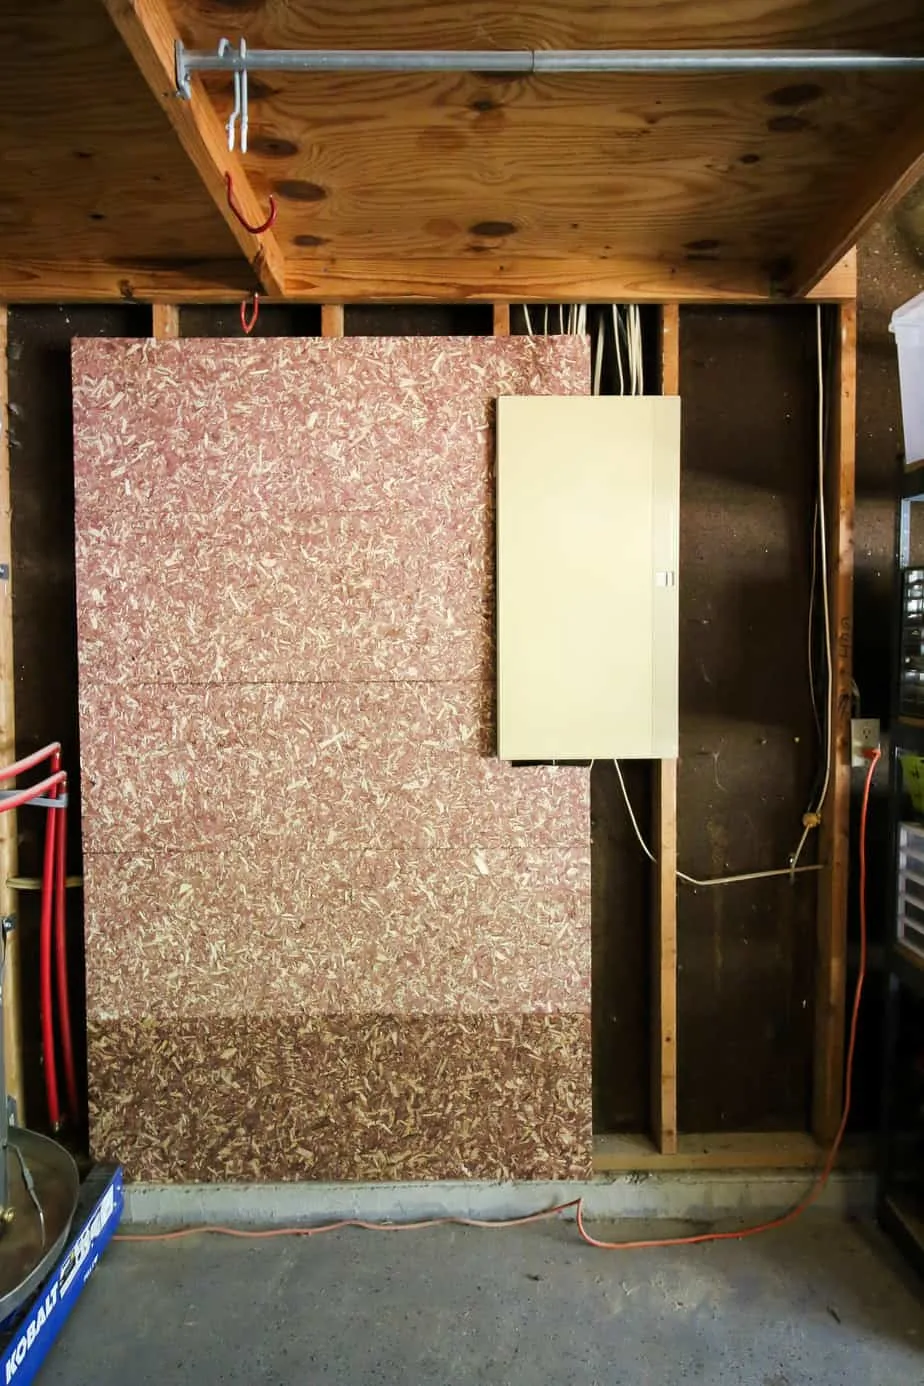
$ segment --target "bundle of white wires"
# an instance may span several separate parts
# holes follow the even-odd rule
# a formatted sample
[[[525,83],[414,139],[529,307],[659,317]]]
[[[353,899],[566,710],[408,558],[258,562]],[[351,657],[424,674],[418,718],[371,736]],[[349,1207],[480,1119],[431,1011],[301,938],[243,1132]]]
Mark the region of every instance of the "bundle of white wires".
[[[612,326],[615,361],[620,394],[640,395],[644,393],[643,348],[640,310],[638,305],[621,306],[612,304]],[[588,304],[571,304],[558,306],[559,332],[571,335],[586,335],[588,319]],[[601,311],[597,319],[595,342],[593,348],[593,394],[598,395],[601,391],[603,361],[606,343],[606,315]],[[524,304],[523,309],[527,334],[533,336],[533,326],[528,306]],[[549,306],[543,309],[543,334],[549,334]]]
[[[830,701],[833,671],[828,580],[824,466],[825,462],[825,405],[822,313],[819,305],[816,324],[818,387],[817,395],[818,495],[815,507],[812,538],[812,587],[809,610],[809,676],[813,705],[815,701],[813,657],[813,623],[815,576],[820,570],[827,680],[824,699],[825,718],[818,718],[824,754],[824,772],[820,789],[803,816],[803,831],[788,867],[702,879],[677,871],[677,879],[697,887],[726,885],[742,881],[789,875],[822,869],[818,865],[800,866],[800,860],[811,831],[820,825],[821,814],[831,779],[831,732]],[[619,394],[643,395],[644,381],[641,317],[638,305],[612,305],[612,328]],[[594,395],[600,395],[606,336],[606,314],[599,312],[593,349],[592,387]],[[559,305],[559,327],[561,332],[584,335],[587,331],[587,304],[569,305],[566,320],[564,308]],[[653,862],[657,861],[640,831],[618,761],[613,761],[632,827],[643,852]],[[528,335],[534,335],[528,308],[524,305],[525,323]],[[544,308],[544,332],[549,332],[549,307]]]

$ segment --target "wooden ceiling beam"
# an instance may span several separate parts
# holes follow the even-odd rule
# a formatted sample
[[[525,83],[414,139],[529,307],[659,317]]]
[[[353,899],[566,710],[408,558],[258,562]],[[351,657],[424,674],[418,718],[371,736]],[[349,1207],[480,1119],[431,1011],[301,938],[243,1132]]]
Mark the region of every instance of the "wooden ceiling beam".
[[[788,302],[772,290],[768,277],[755,263],[687,262],[673,265],[628,257],[593,260],[568,258],[519,261],[482,256],[435,260],[319,261],[309,269],[293,262],[286,279],[286,300],[317,303],[400,302],[622,302],[747,303]],[[0,257],[0,300],[13,303],[130,301],[160,303],[232,303],[252,290],[251,271],[243,260],[197,261],[180,268],[169,265],[79,260],[67,261]],[[807,297],[810,301],[845,302],[856,297],[856,259],[849,253]]]
[[[285,296],[286,265],[282,248],[271,229],[258,236],[248,231],[229,206],[225,176],[232,175],[234,198],[243,218],[251,225],[260,225],[267,217],[237,156],[228,150],[225,130],[205,91],[194,82],[190,101],[176,97],[174,44],[179,37],[164,0],[102,0],[154,97],[166,114],[180,142],[267,295]]]
[[[924,176],[924,118],[917,101],[887,143],[883,144],[876,158],[865,163],[861,177],[837,202],[835,216],[819,226],[796,255],[792,272],[787,278],[787,289],[796,297],[807,296],[860,238],[867,228]]]

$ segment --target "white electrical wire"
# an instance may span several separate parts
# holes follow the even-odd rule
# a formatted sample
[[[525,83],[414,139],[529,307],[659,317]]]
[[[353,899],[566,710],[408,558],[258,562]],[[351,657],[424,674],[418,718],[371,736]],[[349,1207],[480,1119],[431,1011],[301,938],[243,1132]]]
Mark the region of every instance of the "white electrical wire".
[[[612,313],[617,369],[619,382],[619,395],[625,395],[625,386],[620,339],[620,331],[618,305],[612,305]]]
[[[605,320],[602,312],[597,322],[596,354],[594,365],[592,391],[595,396],[600,395],[602,376],[602,368],[605,340]]]
[[[634,327],[630,305],[625,308],[625,329],[627,352],[629,364],[629,393],[634,396],[638,393],[637,387],[636,356],[634,334]]]
[[[817,575],[818,502],[816,497],[813,512],[811,539],[811,566],[808,617],[808,639],[807,644],[809,687],[813,717],[820,746],[824,734],[818,708],[817,693],[815,685],[814,650],[814,625],[815,591]]]
[[[529,313],[528,305],[524,303],[523,305],[523,309],[526,332],[529,337],[534,336]]]
[[[637,394],[636,357],[634,331],[634,325],[631,304],[625,308],[625,322],[627,350],[629,359],[629,391],[632,396]]]
[[[822,786],[814,806],[810,806],[803,818],[803,831],[791,860],[791,871],[795,872],[811,831],[820,825],[822,811],[830,783],[832,757],[831,752],[832,725],[831,708],[834,684],[833,656],[831,635],[827,551],[827,530],[825,508],[824,472],[825,460],[825,404],[822,317],[821,305],[816,307],[816,326],[818,389],[818,491],[817,500],[819,551],[818,555],[821,577],[827,679],[824,702],[824,743],[825,771]]]
[[[644,394],[644,380],[641,317],[638,305],[633,304],[626,307],[626,332],[630,366],[630,393],[634,395]]]
[[[630,305],[627,311],[630,324],[633,356],[634,393],[640,396],[643,392],[643,380],[640,312],[637,305]]]
[[[799,873],[818,871],[822,869],[821,864],[800,867],[792,866],[784,868],[732,874],[724,876],[704,879],[696,878],[678,870],[674,871],[677,879],[696,887],[712,887],[753,880],[789,876]],[[625,783],[619,761],[614,759],[614,764],[627,811],[638,842],[647,858],[656,865],[658,860],[651,851],[640,830]]]

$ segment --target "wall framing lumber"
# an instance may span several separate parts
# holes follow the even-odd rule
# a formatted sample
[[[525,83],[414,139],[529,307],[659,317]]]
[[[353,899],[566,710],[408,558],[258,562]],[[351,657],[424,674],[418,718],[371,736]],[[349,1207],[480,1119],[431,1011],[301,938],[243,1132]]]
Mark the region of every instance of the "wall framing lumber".
[[[856,300],[858,284],[857,252],[855,243],[851,243],[850,247],[817,283],[805,293],[805,299],[814,302],[851,302]],[[802,301],[796,298],[795,302]]]
[[[180,337],[179,310],[175,304],[153,304],[152,313],[152,336],[156,339],[174,339]]]
[[[511,327],[511,311],[509,303],[494,303],[493,308],[493,336],[505,336],[510,335]]]
[[[287,297],[308,301],[379,302],[584,302],[761,301],[777,296],[768,274],[752,263],[691,262],[680,265],[653,262],[639,257],[614,255],[608,258],[515,258],[500,251],[488,250],[481,254],[442,259],[372,260],[319,264],[313,273],[300,263],[291,265],[286,282]]]
[[[827,1150],[806,1132],[729,1132],[680,1134],[675,1151],[659,1152],[652,1141],[641,1135],[599,1135],[595,1137],[593,1163],[595,1175],[639,1171],[656,1172],[728,1169],[816,1169],[823,1165]],[[875,1143],[871,1139],[861,1137],[845,1140],[837,1168],[871,1168],[875,1162]]]
[[[915,104],[897,130],[883,146],[877,158],[866,165],[863,176],[853,188],[847,190],[839,203],[836,216],[818,226],[796,258],[790,281],[792,292],[798,296],[808,296],[867,229],[924,176],[924,132],[919,103]]]
[[[345,333],[345,310],[343,304],[335,303],[324,303],[321,307],[321,337],[343,337]]]
[[[330,270],[310,280],[293,272],[286,281],[285,301],[318,303],[343,302],[496,303],[502,293],[506,302],[640,302],[732,303],[803,302],[782,298],[749,266],[744,279],[736,274],[704,277],[693,265],[685,273],[663,266],[620,260],[585,262],[546,260],[524,267],[495,262],[483,255],[476,265],[457,261],[370,264],[360,279]],[[243,261],[222,260],[192,264],[182,271],[152,264],[72,263],[0,259],[0,294],[12,303],[89,303],[121,300],[205,305],[237,302],[256,287],[250,267]],[[837,302],[854,300],[856,293],[856,254],[848,252],[808,296],[812,301]],[[282,301],[282,293],[261,294],[262,302]]]
[[[229,173],[233,179],[234,197],[244,219],[252,225],[263,223],[267,213],[255,194],[239,158],[228,151],[225,132],[212,103],[199,84],[193,84],[191,100],[178,99],[175,94],[174,45],[179,36],[163,0],[103,0],[107,10],[155,98],[168,117],[184,149],[251,266],[262,288],[268,293],[285,295],[285,263],[283,253],[272,229],[258,236],[247,230],[229,208],[225,180]]]
[[[90,304],[112,302],[153,302],[207,305],[239,302],[259,287],[248,264],[243,259],[196,263],[181,274],[167,266],[116,267],[104,262],[11,261],[0,259],[0,290],[7,302],[19,305],[48,303]]]
[[[8,577],[0,580],[0,764],[7,765],[16,759],[14,700],[15,675],[13,653],[9,417],[8,338],[8,308],[0,305],[0,562],[7,565]],[[25,1123],[19,941],[15,930],[7,940],[3,981],[3,1034],[7,1092],[17,1104],[17,1119],[20,1125]],[[8,882],[17,875],[17,816],[15,811],[0,815],[0,916],[16,915],[18,898]]]
[[[652,964],[651,1122],[654,1141],[660,1155],[673,1156],[678,1149],[677,1085],[677,760],[670,759],[654,762],[653,831],[655,857],[653,899]],[[679,395],[679,304],[665,303],[661,312],[661,394]]]
[[[857,305],[844,303],[836,312],[836,335],[828,386],[832,405],[829,448],[826,463],[829,581],[834,674],[830,697],[832,763],[830,785],[823,808],[818,856],[826,865],[820,877],[817,915],[812,1125],[814,1138],[825,1145],[834,1139],[842,1114],[846,1003],[848,885],[850,850],[849,830],[851,775],[850,719],[851,715],[853,563],[855,498]]]

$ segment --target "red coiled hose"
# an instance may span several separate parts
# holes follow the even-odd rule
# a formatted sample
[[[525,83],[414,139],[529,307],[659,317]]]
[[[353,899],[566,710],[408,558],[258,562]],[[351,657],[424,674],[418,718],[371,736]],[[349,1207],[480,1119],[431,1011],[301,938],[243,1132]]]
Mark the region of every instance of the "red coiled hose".
[[[45,1089],[49,1121],[53,1131],[60,1129],[61,1119],[55,1050],[52,978],[52,938],[56,851],[57,819],[60,809],[47,809],[41,896],[39,978],[40,982],[40,1008]],[[56,747],[51,756],[51,766],[55,777],[60,771],[60,747]],[[49,798],[56,799],[59,785],[64,782],[63,774],[60,781],[55,779],[48,792]]]
[[[40,1010],[45,1083],[49,1121],[54,1131],[61,1126],[61,1116],[55,1043],[53,977],[53,955],[57,965],[57,987],[61,1029],[61,1042],[70,1118],[75,1122],[78,1114],[78,1099],[68,992],[65,894],[66,876],[66,808],[47,808],[43,866],[40,923]],[[44,795],[53,800],[66,794],[66,775],[61,769],[61,746],[56,741],[7,767],[0,767],[0,782],[10,780],[49,759],[51,774],[39,783],[16,792],[0,801],[0,812],[14,810]]]
[[[56,842],[55,899],[54,903],[55,953],[61,1044],[68,1104],[68,1113],[72,1124],[76,1124],[79,1109],[69,1001],[65,900],[66,880],[66,833],[67,809],[63,806],[60,810],[48,810],[56,824]]]

